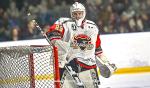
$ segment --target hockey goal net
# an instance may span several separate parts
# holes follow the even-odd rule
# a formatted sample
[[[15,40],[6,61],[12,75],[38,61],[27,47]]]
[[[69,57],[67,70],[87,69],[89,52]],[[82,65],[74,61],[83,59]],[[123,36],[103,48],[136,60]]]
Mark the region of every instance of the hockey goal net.
[[[56,52],[56,47],[48,46],[12,46],[10,47],[0,47],[0,88],[59,88],[59,75],[57,51]]]

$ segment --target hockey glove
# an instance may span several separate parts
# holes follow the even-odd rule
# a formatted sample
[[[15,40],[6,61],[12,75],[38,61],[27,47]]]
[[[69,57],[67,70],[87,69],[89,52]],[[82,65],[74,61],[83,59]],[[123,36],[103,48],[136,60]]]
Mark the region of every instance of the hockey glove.
[[[115,64],[111,64],[104,55],[99,56],[101,57],[97,56],[96,57],[97,60],[96,61],[97,66],[99,67],[101,76],[105,77],[103,78],[108,78],[115,72],[117,68]]]

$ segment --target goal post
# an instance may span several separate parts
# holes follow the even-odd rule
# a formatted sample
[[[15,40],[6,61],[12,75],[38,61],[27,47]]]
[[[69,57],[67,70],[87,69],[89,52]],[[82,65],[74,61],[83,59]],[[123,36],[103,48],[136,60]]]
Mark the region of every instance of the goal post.
[[[57,47],[53,47],[48,45],[44,46],[16,46],[4,47],[0,47],[0,88],[60,88],[59,68],[58,63],[58,54]]]

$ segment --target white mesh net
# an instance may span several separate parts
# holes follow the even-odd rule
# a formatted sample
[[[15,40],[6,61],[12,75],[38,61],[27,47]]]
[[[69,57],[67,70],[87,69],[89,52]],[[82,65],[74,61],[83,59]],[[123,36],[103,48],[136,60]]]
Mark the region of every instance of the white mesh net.
[[[10,47],[1,47],[0,50],[0,88],[54,88],[54,62],[52,58],[53,54],[51,46],[12,46]]]

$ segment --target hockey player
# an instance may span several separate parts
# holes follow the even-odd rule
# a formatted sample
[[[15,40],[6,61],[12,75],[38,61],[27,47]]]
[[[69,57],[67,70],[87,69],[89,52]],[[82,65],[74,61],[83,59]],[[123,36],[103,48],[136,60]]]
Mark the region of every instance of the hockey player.
[[[99,67],[101,75],[106,78],[110,77],[112,73],[116,70],[116,68],[115,64],[111,64],[107,59],[105,56],[101,47],[101,42],[100,37],[99,30],[95,23],[85,18],[86,14],[86,10],[84,6],[80,3],[76,2],[70,7],[70,10],[71,18],[59,18],[50,28],[47,33],[46,33],[48,37],[53,44],[58,47],[60,73],[62,85],[63,88],[78,88],[76,87],[85,88],[98,88],[99,82],[100,84],[99,79],[98,77],[96,68]],[[64,81],[68,80],[69,84],[65,84],[68,83]],[[73,80],[70,79],[72,78]]]

